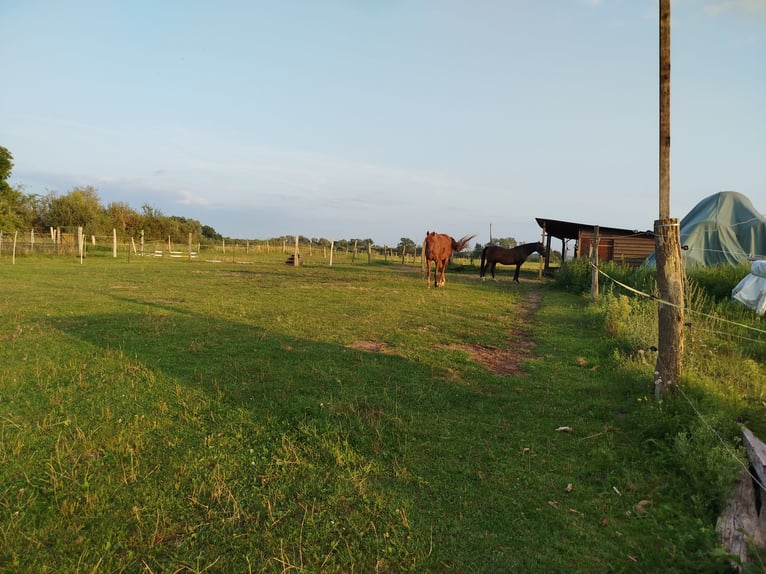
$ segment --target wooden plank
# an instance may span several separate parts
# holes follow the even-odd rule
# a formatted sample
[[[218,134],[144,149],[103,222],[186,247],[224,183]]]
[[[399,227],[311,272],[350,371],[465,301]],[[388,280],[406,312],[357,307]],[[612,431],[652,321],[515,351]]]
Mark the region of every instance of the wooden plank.
[[[742,425],[743,441],[749,457],[753,469],[759,480],[762,485],[766,485],[766,445],[746,427]]]
[[[758,529],[758,519],[755,504],[755,499],[752,480],[747,470],[743,469],[722,514],[717,520],[716,529],[721,544],[728,553],[736,557],[737,561],[732,561],[730,564],[734,572],[742,572],[742,566],[748,562],[748,541],[753,539]]]

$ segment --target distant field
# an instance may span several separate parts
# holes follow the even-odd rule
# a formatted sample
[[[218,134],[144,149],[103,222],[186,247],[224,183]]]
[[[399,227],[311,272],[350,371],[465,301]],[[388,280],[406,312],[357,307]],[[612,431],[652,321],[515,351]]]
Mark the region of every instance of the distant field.
[[[332,268],[321,254],[305,255],[303,267],[287,266],[282,252],[187,260],[161,258],[25,256],[12,263],[5,250],[0,259],[0,474],[0,570],[28,572],[724,572],[724,560],[715,553],[715,501],[693,496],[698,486],[673,453],[672,441],[691,419],[683,404],[658,406],[651,401],[652,364],[623,366],[613,360],[613,346],[586,300],[538,281],[536,264],[526,266],[520,285],[510,283],[512,269],[498,267],[500,281],[480,283],[476,264],[448,274],[445,289],[427,289],[417,261],[337,257]]]

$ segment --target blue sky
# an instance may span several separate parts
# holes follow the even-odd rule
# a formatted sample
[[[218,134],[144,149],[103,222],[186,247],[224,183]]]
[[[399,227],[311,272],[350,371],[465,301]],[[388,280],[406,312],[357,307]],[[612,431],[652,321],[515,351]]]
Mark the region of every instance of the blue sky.
[[[13,184],[24,184],[26,193],[68,192],[75,186],[94,185],[104,203],[126,202],[139,212],[145,203],[165,214],[194,218],[232,238],[265,238],[294,234],[332,239],[369,238],[393,246],[404,236],[420,242],[428,229],[459,236],[475,233],[482,244],[492,235],[533,242],[541,237],[535,216],[646,231],[658,217],[658,0],[354,0],[218,1],[0,0],[0,52],[4,66],[0,92],[0,143],[14,154]],[[703,198],[724,189],[742,192],[762,211],[766,210],[766,0],[677,0],[672,4],[671,147],[671,216],[681,218]]]

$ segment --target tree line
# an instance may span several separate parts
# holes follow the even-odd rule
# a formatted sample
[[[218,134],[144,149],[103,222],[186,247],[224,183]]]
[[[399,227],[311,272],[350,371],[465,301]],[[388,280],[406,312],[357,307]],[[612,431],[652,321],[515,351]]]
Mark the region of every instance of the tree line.
[[[53,190],[44,195],[26,193],[23,185],[11,186],[9,182],[13,167],[13,156],[7,148],[0,146],[0,231],[7,233],[32,229],[69,228],[83,227],[84,236],[111,236],[114,229],[122,239],[139,239],[143,230],[144,237],[167,240],[175,243],[186,244],[190,233],[196,242],[207,243],[230,239],[222,236],[213,228],[194,219],[173,215],[166,215],[151,205],[144,204],[139,212],[124,202],[112,202],[104,206],[96,188],[92,186],[77,186],[62,195]],[[355,248],[366,250],[368,245],[380,249],[371,238],[352,238],[335,240],[335,247],[348,252]],[[396,246],[387,246],[401,253],[415,253],[420,243],[404,236]],[[312,238],[298,236],[299,244],[328,248],[331,242],[325,238]],[[294,244],[295,236],[286,235],[263,241]],[[493,243],[508,247],[516,246],[515,238],[494,239]],[[484,246],[477,243],[470,255],[479,259]]]
[[[196,238],[214,240],[223,239],[213,228],[193,219],[177,216],[168,216],[146,203],[138,212],[125,202],[112,202],[104,206],[96,188],[92,186],[76,186],[63,195],[53,191],[43,195],[25,193],[23,185],[11,186],[9,182],[13,167],[13,156],[7,148],[0,146],[0,231],[9,232],[38,228],[45,229],[83,227],[83,234],[96,236],[111,235],[114,229],[124,238],[138,238],[143,230],[146,237],[170,238],[174,242],[186,242],[190,232]]]

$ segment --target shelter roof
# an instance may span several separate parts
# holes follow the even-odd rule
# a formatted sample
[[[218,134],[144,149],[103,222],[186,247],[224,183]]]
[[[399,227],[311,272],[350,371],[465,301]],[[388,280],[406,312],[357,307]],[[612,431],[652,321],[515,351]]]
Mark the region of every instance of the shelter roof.
[[[538,225],[546,231],[549,235],[561,239],[578,239],[581,231],[593,232],[596,226],[587,224],[543,218],[536,218]],[[642,231],[617,228],[602,226],[598,226],[600,233],[619,236],[637,236],[649,238],[653,238],[655,234],[651,231]]]

